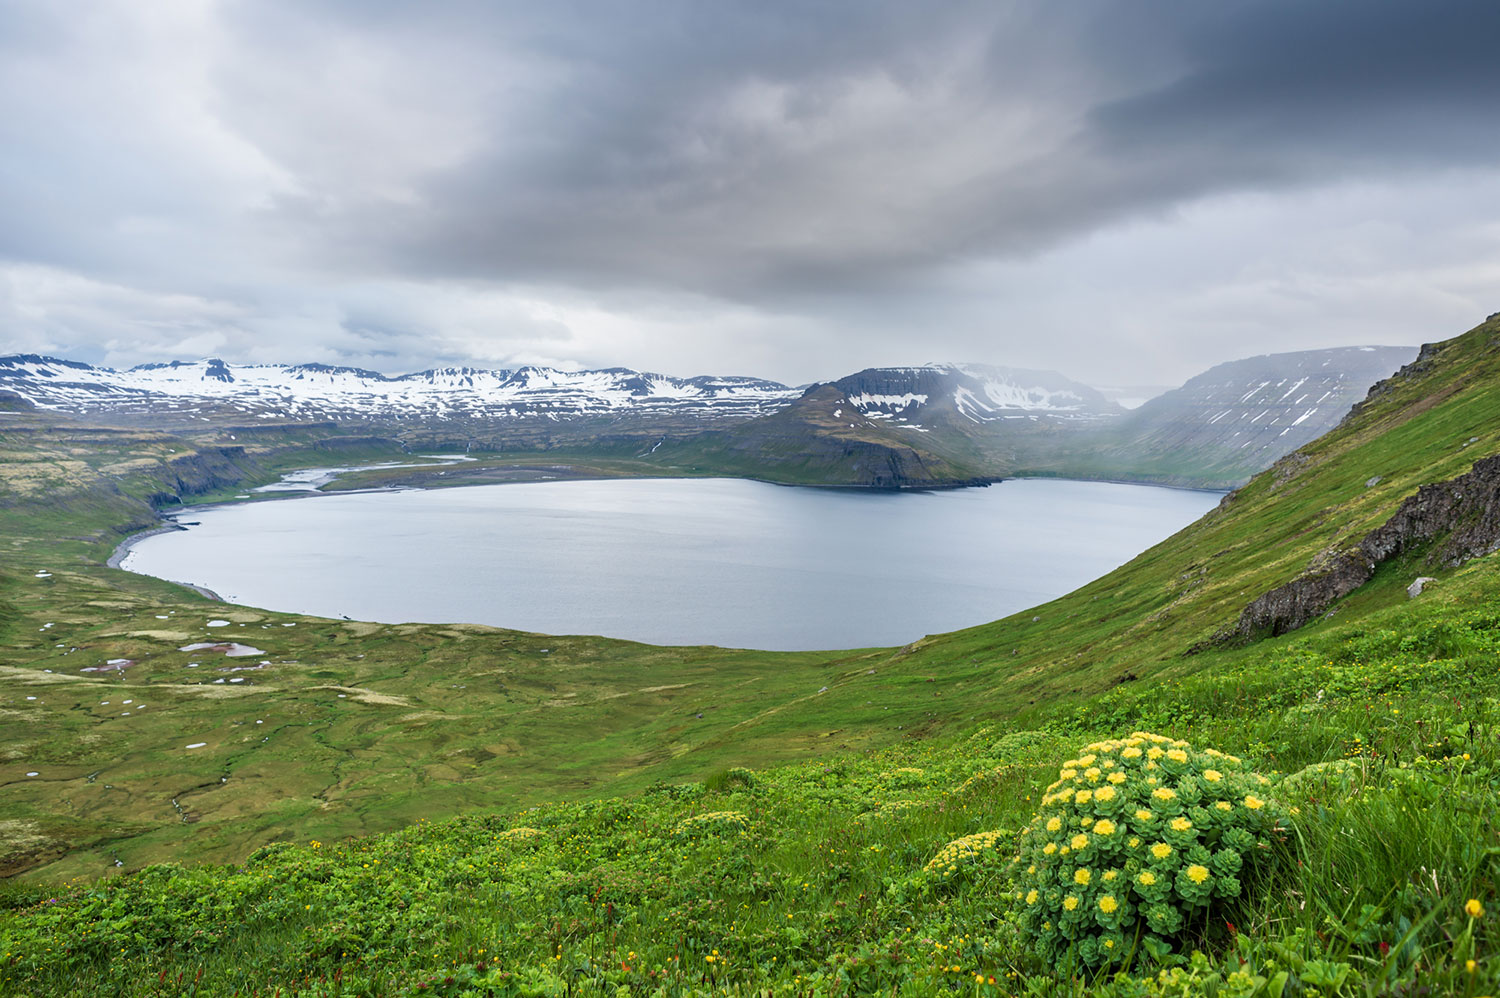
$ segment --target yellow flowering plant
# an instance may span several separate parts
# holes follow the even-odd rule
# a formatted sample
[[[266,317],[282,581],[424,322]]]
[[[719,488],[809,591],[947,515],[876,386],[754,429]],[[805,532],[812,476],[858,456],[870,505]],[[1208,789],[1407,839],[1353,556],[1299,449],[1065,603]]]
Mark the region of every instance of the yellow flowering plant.
[[[999,829],[968,835],[949,842],[923,869],[924,875],[937,881],[955,883],[977,877],[987,870],[1001,871],[1015,832],[1010,829]]]
[[[1249,770],[1237,757],[1147,732],[1135,732],[1127,738],[1096,743],[1061,765],[1059,779],[1047,788],[1038,811],[1018,839],[1018,851],[1012,862],[1022,932],[1046,961],[1055,962],[1071,956],[1088,966],[1123,964],[1136,951],[1178,948],[1188,927],[1201,924],[1215,905],[1240,897],[1244,872],[1270,861],[1269,839],[1281,817],[1268,795],[1269,780]]]
[[[674,828],[673,833],[678,839],[689,839],[730,836],[737,837],[748,835],[749,830],[749,817],[742,812],[731,810],[704,812],[684,818],[678,822]]]

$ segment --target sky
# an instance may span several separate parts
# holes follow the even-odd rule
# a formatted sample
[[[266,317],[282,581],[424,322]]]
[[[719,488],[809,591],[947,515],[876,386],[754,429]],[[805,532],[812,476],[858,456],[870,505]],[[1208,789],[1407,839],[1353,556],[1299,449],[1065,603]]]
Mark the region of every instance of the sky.
[[[111,366],[216,356],[233,363],[324,362],[402,373],[440,365],[626,367],[680,375],[737,373],[802,385],[871,366],[952,361],[1052,369],[1097,386],[1176,384],[1216,363],[1255,354],[1356,344],[1412,345],[1460,334],[1500,308],[1500,9],[1488,0],[1151,0],[932,0],[527,0],[96,0],[11,0],[0,6],[0,353],[35,352]]]

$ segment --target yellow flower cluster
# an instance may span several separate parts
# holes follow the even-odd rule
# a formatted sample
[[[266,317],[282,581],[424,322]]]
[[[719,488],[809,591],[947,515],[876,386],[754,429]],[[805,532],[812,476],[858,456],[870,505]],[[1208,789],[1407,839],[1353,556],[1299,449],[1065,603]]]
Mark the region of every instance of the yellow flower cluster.
[[[1014,900],[1021,901],[1020,924],[1045,957],[1058,960],[1070,951],[1089,966],[1109,965],[1125,958],[1139,933],[1172,945],[1206,906],[1241,894],[1241,870],[1269,855],[1263,836],[1275,826],[1275,806],[1254,792],[1269,782],[1246,769],[1238,758],[1213,750],[1194,750],[1187,742],[1137,731],[1127,738],[1094,743],[1061,765],[1058,779],[1044,790],[1039,811],[1020,835]]]
[[[923,869],[926,874],[950,878],[965,865],[979,861],[992,860],[998,857],[997,846],[1011,835],[1003,829],[972,834],[949,842]]]
[[[498,834],[497,838],[502,841],[523,841],[533,839],[545,835],[539,828],[521,826],[509,829]]]
[[[680,820],[674,828],[674,834],[681,837],[689,837],[702,835],[743,834],[748,832],[749,818],[743,812],[732,810],[699,813]]]

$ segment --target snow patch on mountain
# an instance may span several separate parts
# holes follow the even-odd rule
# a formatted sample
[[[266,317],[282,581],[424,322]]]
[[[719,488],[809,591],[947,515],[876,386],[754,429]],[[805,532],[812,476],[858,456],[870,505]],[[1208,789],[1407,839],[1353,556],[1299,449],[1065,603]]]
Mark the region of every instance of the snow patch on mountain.
[[[353,416],[402,418],[471,416],[493,418],[558,417],[630,411],[681,411],[703,416],[731,415],[749,417],[781,408],[800,393],[779,383],[750,378],[708,376],[685,379],[619,368],[573,372],[543,367],[498,370],[442,368],[391,377],[367,370],[318,364],[234,366],[217,359],[142,365],[121,371],[31,354],[0,358],[0,386],[15,392],[38,407],[71,413],[118,412],[241,413],[259,418],[336,418]]]

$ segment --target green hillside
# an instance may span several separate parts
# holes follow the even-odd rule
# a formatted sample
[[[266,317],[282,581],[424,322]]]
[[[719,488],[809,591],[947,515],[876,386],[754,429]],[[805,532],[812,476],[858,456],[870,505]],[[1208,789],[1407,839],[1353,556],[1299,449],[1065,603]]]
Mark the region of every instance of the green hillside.
[[[1500,820],[1496,571],[1491,557],[1453,569],[1429,564],[1420,545],[1381,566],[1371,581],[1300,632],[1247,644],[1231,637],[1243,607],[1382,525],[1420,484],[1455,478],[1500,449],[1500,318],[1493,318],[1382,384],[1340,428],[1265,471],[1202,520],[1084,589],[1021,615],[899,648],[831,655],[655,648],[598,638],[557,638],[488,628],[336,622],[214,605],[172,586],[102,568],[113,539],[147,521],[173,441],[150,435],[73,441],[76,428],[0,423],[8,487],[0,558],[5,777],[0,829],[15,882],[0,928],[0,976],[15,993],[232,993],[379,994],[752,993],[1238,994],[1482,994],[1492,990]],[[1237,901],[1196,913],[1177,934],[1178,955],[1143,953],[1126,979],[1041,959],[1006,861],[1065,759],[1141,728],[1239,756],[1270,781],[1264,872]],[[249,686],[200,685],[187,670],[233,666],[186,643],[253,643],[270,663]],[[168,860],[242,865],[152,869],[103,883],[92,878]],[[949,840],[986,831],[948,865],[923,872]],[[1439,580],[1415,600],[1404,589],[1418,573]],[[256,481],[251,455],[220,455]],[[77,671],[128,659],[123,671]],[[203,477],[184,484],[223,495]]]

